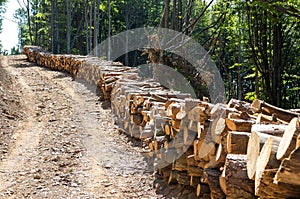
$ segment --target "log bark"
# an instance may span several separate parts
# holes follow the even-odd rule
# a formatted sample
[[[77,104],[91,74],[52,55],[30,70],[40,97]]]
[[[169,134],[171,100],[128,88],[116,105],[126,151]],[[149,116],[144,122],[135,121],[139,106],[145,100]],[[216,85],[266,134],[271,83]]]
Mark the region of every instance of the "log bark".
[[[187,161],[186,160],[187,158],[185,153],[181,156],[174,162],[172,170],[173,168],[173,170],[182,171],[187,171],[188,169]]]
[[[206,113],[205,112],[205,108],[198,106],[195,107],[191,110],[188,112],[188,120],[196,121],[199,122],[203,123],[207,118],[208,120],[208,117]]]
[[[250,136],[251,136],[251,133],[247,132],[238,132],[232,131],[227,134],[227,149],[228,153],[235,154],[247,154],[247,148]]]
[[[267,124],[253,124],[251,128],[251,132],[258,132],[272,135],[282,137],[286,128],[287,128],[287,125],[283,125]]]
[[[233,119],[226,118],[225,121],[226,119],[226,126],[232,131],[249,132],[251,131],[251,128],[254,123],[253,121],[249,120]]]
[[[297,118],[293,118],[290,122],[286,129],[284,133],[278,149],[277,155],[276,156],[278,160],[288,157],[291,151],[288,149],[293,148],[293,150],[296,146],[297,137],[300,133],[300,126],[299,119]]]
[[[237,110],[242,112],[246,112],[250,114],[253,114],[251,107],[251,104],[246,102],[235,99],[231,99],[228,104],[227,107],[229,108],[233,108],[237,109]]]
[[[300,191],[300,148],[298,148],[294,150],[289,157],[284,159],[281,164],[278,170],[274,179],[274,181],[277,185],[280,182],[287,183],[285,184],[290,184],[298,186]]]
[[[209,186],[205,184],[201,183],[199,183],[196,188],[196,195],[201,198],[210,198],[206,196],[208,195],[209,197],[210,191]]]
[[[247,161],[247,155],[228,154],[226,160],[224,168],[224,170],[221,177],[220,176],[221,185],[223,192],[226,194],[226,198],[230,198],[234,199],[239,198],[255,198],[254,193],[254,181],[249,179],[247,175],[246,167]]]
[[[212,169],[205,169],[204,176],[205,180],[204,180],[209,186],[211,192],[210,195],[212,199],[218,199],[226,197],[220,186],[219,178],[221,174],[222,173],[218,170]]]
[[[287,122],[289,122],[295,117],[299,117],[299,115],[298,113],[283,109],[276,107],[261,100],[255,99],[251,105],[253,113],[254,112],[261,112],[265,114],[272,115]]]
[[[277,169],[268,169],[266,170],[265,170],[261,177],[261,181],[260,185],[256,191],[256,195],[260,198],[269,198],[276,199],[295,198],[299,198],[300,192],[299,186],[296,186],[292,184],[287,184],[280,182],[279,181],[276,185],[273,181],[277,171]]]
[[[215,159],[216,161],[223,165],[225,164],[227,153],[224,149],[224,148],[222,143],[220,143],[217,148]]]
[[[300,147],[300,133],[297,137],[296,144],[296,149]]]
[[[275,125],[283,124],[287,124],[289,123],[285,121],[277,118],[275,115],[268,115],[260,113],[259,114],[255,113],[254,116],[256,116],[256,124],[277,124]]]

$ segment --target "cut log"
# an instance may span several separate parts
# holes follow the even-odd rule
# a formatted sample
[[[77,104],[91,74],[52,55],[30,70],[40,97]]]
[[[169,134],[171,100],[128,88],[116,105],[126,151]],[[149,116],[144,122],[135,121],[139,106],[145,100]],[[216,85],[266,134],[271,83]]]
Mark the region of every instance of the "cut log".
[[[176,178],[178,183],[182,185],[188,186],[190,183],[190,175],[189,177],[186,171],[177,171],[177,176]]]
[[[285,121],[278,118],[277,119],[275,115],[272,115],[272,116],[260,113],[259,114],[255,113],[257,114],[252,115],[256,117],[256,124],[273,124],[278,125],[283,124],[287,124],[289,123]]]
[[[199,168],[201,167],[193,166],[188,166],[188,170],[187,171],[189,176],[200,177],[204,176],[203,175],[203,169]],[[190,159],[192,159],[191,157]]]
[[[198,152],[198,157],[201,159],[205,159],[203,160],[209,161],[209,155],[215,155],[216,151],[216,148],[215,143],[211,142],[207,142],[204,140],[200,140],[198,143],[198,150],[197,148]]]
[[[271,137],[269,137],[265,143],[261,151],[256,163],[255,183],[255,194],[258,195],[261,188],[261,183],[266,183],[267,182],[262,182],[263,180],[263,178],[262,177],[265,171],[265,170],[270,169],[278,168],[280,164],[280,161],[277,160],[275,156],[275,154],[273,142],[273,138]]]
[[[297,137],[296,143],[296,147],[294,148],[298,149],[300,146],[300,133]]]
[[[197,134],[198,133],[190,130],[189,130],[187,126],[185,126],[183,130],[184,141],[184,145],[191,145],[195,139],[195,138]]]
[[[265,114],[272,115],[287,122],[289,122],[295,117],[299,117],[300,114],[287,110],[276,107],[261,100],[255,99],[251,105],[253,112],[261,112]]]
[[[208,184],[210,189],[211,193],[210,195],[212,199],[218,199],[226,197],[220,186],[219,179],[221,172],[219,170],[211,169],[205,169],[204,176],[204,182]]]
[[[171,128],[172,128],[167,122],[164,126],[164,130],[166,134],[166,135],[170,135],[171,133]]]
[[[176,119],[181,120],[183,120],[187,115],[185,111],[179,111],[176,116]]]
[[[298,186],[300,191],[300,148],[298,148],[294,150],[289,157],[284,159],[281,164],[278,170],[274,179],[274,181],[277,185],[280,182],[287,183],[285,184],[290,184]]]
[[[218,162],[224,165],[226,160],[227,152],[224,150],[223,145],[224,144],[220,143],[217,148],[216,156],[215,157],[217,162]]]
[[[180,130],[181,124],[181,120],[174,119],[170,121],[172,122],[171,123],[173,130],[175,130],[177,132],[181,131]]]
[[[274,136],[257,132],[252,132],[248,143],[247,150],[247,172],[248,176],[250,179],[254,179],[254,176],[258,165],[263,166],[257,162],[260,154],[261,157],[263,154],[259,152],[262,151],[262,150],[265,145],[269,138],[272,139],[272,140],[269,147],[271,147],[270,150],[271,151],[269,155],[265,155],[263,160],[262,156],[262,161],[264,160],[268,162],[269,162],[270,167],[272,165],[278,165],[278,161],[277,161],[275,156],[278,149],[279,144],[282,138]]]
[[[296,146],[296,141],[297,137],[300,133],[300,128],[299,119],[297,118],[293,118],[290,122],[283,135],[282,139],[280,143],[276,157],[279,161],[280,160],[289,156],[290,151],[289,148],[293,148],[293,150]]]
[[[181,104],[179,103],[183,104],[184,102],[184,100],[176,98],[171,98],[167,99],[167,101],[165,103],[165,109],[167,110],[171,104]]]
[[[209,186],[205,184],[199,183],[196,188],[196,194],[198,197],[205,198],[209,198],[205,196],[208,195],[209,197],[210,191]]]
[[[252,132],[252,133],[249,140],[247,147],[247,174],[249,178],[250,179],[254,179],[256,168],[256,163],[259,155],[260,149],[260,140],[258,135],[256,132]]]
[[[253,121],[249,120],[233,119],[226,118],[225,121],[226,119],[226,126],[232,131],[249,132],[251,131],[251,128],[254,123]]]
[[[173,170],[182,171],[187,171],[188,169],[187,161],[186,160],[187,158],[185,153],[177,159],[173,165],[173,169],[172,167]]]
[[[279,181],[276,185],[273,181],[277,171],[277,169],[268,169],[263,172],[263,173],[261,177],[261,181],[260,185],[256,191],[256,195],[260,198],[272,198],[276,199],[295,198],[299,198],[300,194],[300,191],[299,186],[296,186],[292,184],[287,184],[280,182]]]
[[[239,198],[255,198],[254,193],[254,181],[249,179],[247,175],[246,167],[247,161],[247,155],[228,154],[226,160],[224,168],[224,170],[220,179],[223,188],[222,189],[226,195],[226,198],[230,198],[234,199]]]
[[[168,184],[172,185],[170,184],[177,184],[178,183],[177,180],[177,172],[172,170],[171,171],[171,172],[169,176],[168,183]]]
[[[234,112],[230,112],[228,115],[228,118],[231,119],[237,119],[250,120],[251,118],[251,116],[245,112],[238,113]]]
[[[235,154],[247,154],[247,148],[250,136],[251,136],[251,133],[247,132],[243,132],[229,131],[227,135],[227,149],[228,153]]]
[[[287,125],[277,125],[271,124],[265,125],[267,124],[253,124],[251,130],[251,132],[258,132],[272,135],[282,137],[286,128],[287,128]]]
[[[253,113],[251,108],[251,104],[247,102],[242,101],[235,99],[231,99],[228,104],[227,107],[229,108],[233,108],[237,109],[237,110],[242,112],[246,112],[250,114],[252,114]]]
[[[208,117],[206,113],[205,112],[205,108],[198,106],[195,107],[191,110],[188,112],[188,120],[196,121],[200,122],[204,122]]]
[[[225,129],[226,126],[225,121],[225,115],[223,114],[218,117],[214,118],[213,122],[211,124],[210,129],[210,133],[213,141],[219,144],[221,141],[222,136],[228,132]]]
[[[218,169],[224,165],[224,164],[225,163],[218,160],[217,162],[216,157],[216,155],[209,155],[208,158],[209,161],[205,164],[203,168],[205,169],[209,168],[207,169]]]
[[[167,116],[173,118],[171,119],[176,119],[177,112],[178,113],[179,113],[181,105],[182,104],[175,103],[171,103],[168,107],[166,111],[166,114]]]

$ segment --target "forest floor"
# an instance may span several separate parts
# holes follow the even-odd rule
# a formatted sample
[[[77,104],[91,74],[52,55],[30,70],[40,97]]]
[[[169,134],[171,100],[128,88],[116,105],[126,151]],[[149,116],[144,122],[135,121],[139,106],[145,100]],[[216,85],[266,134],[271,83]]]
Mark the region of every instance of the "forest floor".
[[[114,125],[113,118],[108,102],[99,101],[99,97],[84,85],[75,81],[68,74],[46,69],[27,62],[25,56],[17,56],[1,57],[0,76],[0,198],[146,198],[196,198],[195,191],[179,185],[169,185],[154,172],[152,160],[145,151],[141,142],[133,139],[118,131],[118,127]]]

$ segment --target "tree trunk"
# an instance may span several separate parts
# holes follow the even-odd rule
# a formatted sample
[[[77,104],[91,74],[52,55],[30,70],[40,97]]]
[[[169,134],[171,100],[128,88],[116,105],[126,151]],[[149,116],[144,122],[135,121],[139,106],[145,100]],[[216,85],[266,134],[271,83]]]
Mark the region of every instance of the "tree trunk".
[[[273,32],[273,71],[272,90],[272,99],[274,100],[273,104],[277,106],[280,106],[281,104],[281,85],[282,61],[282,42],[283,38],[282,33],[282,24],[283,23],[279,22],[275,24],[274,23]]]
[[[93,5],[94,9],[94,34],[93,38],[94,54],[96,56],[98,56],[99,52],[98,54],[98,42],[99,26],[98,22],[99,14],[99,4],[98,0],[94,0],[94,7]]]
[[[242,85],[241,68],[240,63],[242,62],[241,57],[242,59],[242,54],[241,50],[242,46],[242,37],[241,28],[239,28],[239,42],[238,59],[237,75],[238,93],[237,91],[238,100],[242,100],[243,98],[243,90]],[[241,16],[240,11],[239,13],[238,11],[239,20],[239,24],[242,24],[241,20],[240,22]]]
[[[59,32],[60,34],[59,30],[58,17],[58,8],[57,3],[58,3],[56,0],[55,14],[56,12],[55,17],[55,34],[56,40],[55,38],[56,48],[56,53],[58,54],[60,53],[60,49],[59,36]]]
[[[86,41],[86,53],[87,55],[90,51],[89,44],[89,28],[88,13],[89,9],[87,8],[89,8],[88,4],[88,0],[85,0],[85,31],[86,35],[85,33]]]
[[[173,0],[173,5],[172,20],[172,28],[173,30],[177,30],[178,25],[177,22],[177,0]]]
[[[259,67],[255,66],[255,90],[256,98],[260,98],[259,85],[259,81],[258,68]]]
[[[55,46],[55,22],[54,23],[55,19],[55,8],[56,10],[55,0],[51,0],[51,52],[55,53],[54,52]]]
[[[190,18],[192,10],[192,8],[194,0],[189,0],[186,11],[185,14],[186,12],[185,19],[185,27],[183,28],[187,28],[190,24]],[[185,34],[188,35],[189,31],[189,29],[186,29]]]
[[[110,2],[112,1],[108,0],[108,46],[107,59],[110,60],[111,58],[111,51],[110,53],[111,49],[111,37],[110,39],[111,35],[111,4]]]
[[[93,46],[93,28],[92,30],[93,22],[93,8],[91,4],[90,8],[89,17],[89,27],[90,25],[89,32],[89,42],[90,48],[88,53],[90,53],[93,49],[92,50]]]
[[[125,16],[124,14],[125,20],[126,29],[125,38],[125,53],[126,51],[125,58],[125,65],[128,66],[129,64],[129,58],[128,54],[129,43],[128,30],[131,29],[132,22],[131,21],[131,7],[129,3],[128,2],[124,2],[126,3],[125,12]]]
[[[169,12],[170,0],[165,0],[165,5],[164,20],[164,28],[168,28],[169,27],[168,24]]]
[[[33,44],[32,35],[31,19],[30,14],[30,1],[28,0],[27,1],[26,7],[27,17],[28,28],[30,40],[30,44]]]
[[[178,0],[178,31],[181,32],[183,27],[183,11],[182,4],[182,0]]]
[[[66,35],[67,41],[67,47],[66,51],[69,55],[70,53],[70,46],[71,40],[70,42],[71,38],[71,13],[70,4],[69,0],[66,0],[66,4],[67,16],[67,31]]]
[[[38,37],[39,37],[38,32],[39,27],[38,26],[37,20],[34,20],[34,33],[35,31],[34,40],[34,45],[41,45],[37,42],[39,42]],[[33,16],[36,16],[37,12],[37,10],[39,10],[38,2],[34,2]]]

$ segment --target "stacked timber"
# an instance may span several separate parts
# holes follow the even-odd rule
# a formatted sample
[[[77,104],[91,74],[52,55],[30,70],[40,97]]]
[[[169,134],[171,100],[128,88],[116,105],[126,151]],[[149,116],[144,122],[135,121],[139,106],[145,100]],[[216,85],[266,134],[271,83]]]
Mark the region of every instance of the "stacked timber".
[[[300,115],[298,110],[287,110],[276,107],[260,100],[254,100],[252,104],[242,101],[232,99],[226,104],[212,104],[206,99],[194,99],[188,94],[167,89],[157,82],[150,79],[144,80],[140,78],[136,68],[126,67],[119,63],[104,61],[98,58],[74,55],[54,55],[38,47],[26,46],[24,52],[30,61],[35,62],[42,66],[70,73],[76,78],[97,86],[102,92],[105,100],[110,100],[115,120],[120,129],[129,135],[143,141],[150,155],[155,158],[155,165],[159,173],[171,184],[177,183],[194,187],[197,195],[202,198],[296,198],[300,196],[300,130],[299,121]]]
[[[121,78],[121,76],[126,76],[127,79],[138,79],[138,74],[136,69],[129,67],[124,67],[121,63],[117,62],[111,62],[102,60],[96,57],[83,56],[79,55],[66,55],[52,54],[46,51],[39,47],[35,46],[25,46],[23,49],[23,53],[27,56],[29,61],[34,62],[41,66],[50,68],[56,70],[63,71],[68,73],[78,80],[83,80],[88,83],[97,86],[102,92],[105,100],[110,100],[111,92],[117,80]]]

